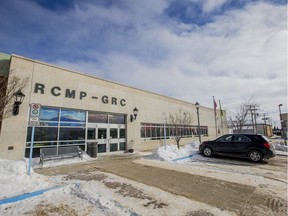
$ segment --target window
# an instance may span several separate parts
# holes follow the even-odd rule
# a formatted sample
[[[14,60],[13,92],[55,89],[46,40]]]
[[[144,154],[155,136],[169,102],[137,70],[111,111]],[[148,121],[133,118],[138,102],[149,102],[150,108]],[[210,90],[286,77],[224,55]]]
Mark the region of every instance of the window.
[[[35,127],[34,136],[34,141],[38,142],[39,141],[57,141],[58,133],[58,128],[56,127]],[[31,142],[31,137],[32,129],[30,126],[28,129],[26,140],[27,142]]]
[[[120,131],[120,138],[126,138],[126,130],[121,128]]]
[[[107,131],[106,133],[107,129],[105,128],[99,128],[98,131],[98,139],[106,139],[107,137]]]
[[[190,137],[195,136],[193,135],[199,134],[197,126],[185,125],[173,125],[165,124],[166,136],[166,138],[170,138],[175,136]],[[144,140],[159,139],[164,139],[164,124],[141,123],[141,128],[140,135],[141,133],[141,138],[144,138]],[[206,136],[208,136],[208,127],[206,126],[201,126],[200,129],[200,134]]]
[[[102,113],[91,111],[89,111],[88,114],[88,122],[93,123],[108,123],[108,115],[106,113]]]
[[[125,115],[117,114],[109,114],[109,123],[112,124],[125,124]]]
[[[68,109],[64,109],[48,107],[42,106],[40,112],[40,126],[35,127],[34,140],[34,147],[37,148],[53,145],[66,145],[77,144],[84,145],[85,135],[86,113],[85,111]],[[28,126],[28,130],[26,140],[26,147],[30,147],[31,143],[31,138],[32,128]],[[89,136],[94,137],[90,130]]]
[[[116,128],[111,128],[110,131],[110,136],[113,140],[114,139],[118,138],[118,129]]]
[[[221,137],[217,140],[220,142],[231,142],[232,140],[232,135],[227,135],[222,137]]]
[[[63,140],[84,140],[85,138],[85,129],[83,128],[60,128],[60,132],[59,136],[60,138],[58,139]]]
[[[87,131],[87,139],[95,139],[96,137],[96,133],[94,132],[96,132],[95,128],[88,128]]]
[[[241,135],[234,135],[233,137],[233,141],[236,142],[250,142],[250,139],[248,137]]]

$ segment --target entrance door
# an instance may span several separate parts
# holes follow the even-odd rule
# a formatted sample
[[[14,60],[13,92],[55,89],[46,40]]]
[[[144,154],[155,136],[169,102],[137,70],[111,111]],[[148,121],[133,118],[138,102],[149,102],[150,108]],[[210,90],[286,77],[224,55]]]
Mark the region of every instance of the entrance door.
[[[98,148],[98,153],[105,153],[121,151],[125,151],[126,149],[126,129],[125,125],[111,124],[93,124],[89,123],[87,129],[87,143],[92,142],[97,142]]]

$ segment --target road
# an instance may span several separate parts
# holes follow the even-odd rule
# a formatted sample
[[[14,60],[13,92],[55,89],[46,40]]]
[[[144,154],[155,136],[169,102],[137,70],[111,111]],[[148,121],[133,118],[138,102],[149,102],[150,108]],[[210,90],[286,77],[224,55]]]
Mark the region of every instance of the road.
[[[174,194],[186,197],[187,198],[214,206],[220,209],[232,211],[240,215],[255,215],[255,212],[259,212],[263,211],[263,215],[270,211],[272,215],[287,215],[287,199],[282,199],[276,196],[267,196],[259,191],[259,188],[252,186],[230,182],[209,177],[171,170],[163,169],[162,168],[135,163],[135,158],[120,156],[107,157],[107,156],[95,161],[83,164],[61,166],[49,168],[37,169],[36,172],[47,175],[68,174],[74,172],[86,170],[98,170],[115,174],[122,177],[126,178],[151,186],[156,187]],[[257,164],[259,168],[266,171],[263,177],[273,178],[273,176],[269,175],[269,171],[277,169],[281,173],[287,173],[287,157],[277,157],[272,159],[267,163]],[[233,164],[241,164],[249,170],[249,166],[254,167],[255,165],[247,161],[223,158],[218,158],[214,160],[207,162],[207,166],[213,166],[213,163],[223,164],[225,162],[233,167]],[[287,178],[286,180],[286,191],[287,189]]]

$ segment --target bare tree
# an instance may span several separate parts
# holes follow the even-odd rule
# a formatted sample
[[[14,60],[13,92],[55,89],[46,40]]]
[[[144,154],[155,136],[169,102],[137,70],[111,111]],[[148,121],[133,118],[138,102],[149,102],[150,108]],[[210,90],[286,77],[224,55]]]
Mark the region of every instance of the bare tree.
[[[12,115],[13,104],[14,98],[13,98],[16,91],[21,90],[22,92],[24,88],[28,86],[29,82],[29,77],[22,78],[22,79],[15,75],[14,75],[13,71],[10,71],[10,76],[8,77],[4,76],[0,76],[0,123],[6,118]]]
[[[253,98],[252,97],[247,101],[242,103],[234,112],[232,111],[230,111],[230,113],[228,117],[228,121],[230,128],[237,131],[238,133],[242,133],[246,131],[252,124],[253,126],[253,118],[249,115],[251,111],[251,106],[255,106],[255,102],[253,102]]]
[[[171,114],[170,112],[169,116],[169,120],[170,128],[171,126],[174,130],[174,138],[176,141],[178,149],[180,148],[180,146],[179,144],[181,139],[185,134],[185,126],[191,125],[192,121],[192,116],[190,112],[184,111],[182,107],[179,107],[178,112],[179,113]]]

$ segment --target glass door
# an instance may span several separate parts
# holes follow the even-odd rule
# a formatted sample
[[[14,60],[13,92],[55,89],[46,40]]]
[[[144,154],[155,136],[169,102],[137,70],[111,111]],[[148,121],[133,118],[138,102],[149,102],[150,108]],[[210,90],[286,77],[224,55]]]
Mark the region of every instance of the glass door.
[[[103,153],[108,151],[108,149],[107,149],[109,145],[109,144],[107,145],[108,140],[107,139],[109,130],[108,132],[107,128],[108,129],[107,125],[104,126],[102,125],[98,127],[97,133],[98,149],[98,153]]]
[[[97,142],[97,153],[106,153],[122,151],[126,151],[126,116],[122,114],[116,114],[100,113],[93,111],[89,112],[87,125],[87,143],[92,142]]]

